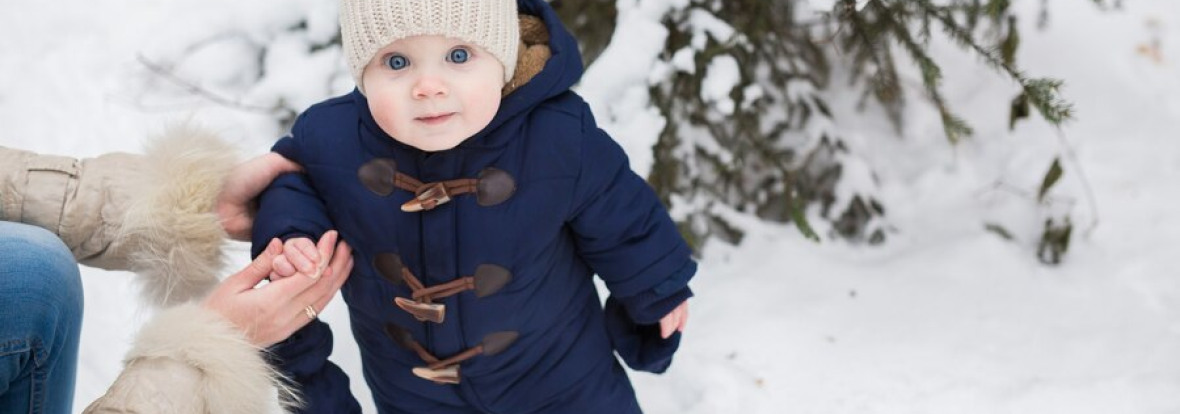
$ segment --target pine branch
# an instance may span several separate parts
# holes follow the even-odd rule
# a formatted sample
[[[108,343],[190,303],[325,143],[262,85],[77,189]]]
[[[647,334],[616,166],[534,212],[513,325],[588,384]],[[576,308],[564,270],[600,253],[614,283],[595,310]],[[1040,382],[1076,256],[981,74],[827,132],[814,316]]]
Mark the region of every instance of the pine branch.
[[[879,16],[886,21],[892,33],[902,46],[917,63],[923,79],[923,83],[928,95],[934,102],[940,113],[946,137],[953,144],[957,143],[963,138],[973,134],[972,128],[961,118],[951,112],[940,90],[942,77],[941,69],[925,51],[923,47],[915,41],[904,24],[893,18],[895,9],[888,9],[880,1],[874,1],[869,4],[875,8]]]
[[[984,48],[977,43],[970,34],[948,14],[934,5],[928,0],[914,0],[915,4],[924,9],[927,14],[936,19],[942,24],[945,33],[953,40],[962,46],[973,50],[980,56],[984,58],[985,63],[1007,74],[1019,83],[1032,104],[1041,113],[1043,118],[1055,126],[1060,126],[1063,122],[1072,118],[1073,112],[1072,105],[1060,98],[1057,93],[1064,82],[1047,78],[1031,79],[1013,67],[997,50]]]
[[[882,33],[885,28],[867,22],[855,8],[855,0],[844,0],[843,4],[844,12],[843,17],[851,22],[851,28],[855,38],[860,40],[863,46],[859,49],[857,62],[863,62],[864,54],[873,61],[875,71],[869,78],[871,86],[870,90],[866,90],[866,95],[871,91],[884,106],[894,127],[900,131],[902,121],[901,104],[904,96],[902,92],[895,65],[888,47],[884,45]],[[856,64],[851,74],[855,78],[861,75],[860,70],[861,64]],[[874,0],[869,3],[874,3],[879,0]]]

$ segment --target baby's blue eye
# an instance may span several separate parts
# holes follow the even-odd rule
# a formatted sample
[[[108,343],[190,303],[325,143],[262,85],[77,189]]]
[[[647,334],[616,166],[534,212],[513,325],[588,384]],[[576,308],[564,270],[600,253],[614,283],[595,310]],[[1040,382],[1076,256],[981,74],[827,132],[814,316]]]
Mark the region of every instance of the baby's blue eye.
[[[390,55],[386,61],[386,65],[393,70],[399,70],[403,69],[409,65],[409,60],[405,57],[401,55]]]
[[[470,53],[467,49],[459,47],[451,50],[448,55],[447,60],[454,63],[465,63],[470,58]]]

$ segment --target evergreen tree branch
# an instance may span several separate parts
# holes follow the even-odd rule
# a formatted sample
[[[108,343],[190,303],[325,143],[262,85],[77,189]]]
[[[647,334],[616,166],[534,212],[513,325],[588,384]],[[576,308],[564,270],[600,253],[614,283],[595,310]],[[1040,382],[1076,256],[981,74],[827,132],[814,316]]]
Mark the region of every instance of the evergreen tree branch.
[[[947,139],[953,144],[959,142],[962,138],[972,135],[973,131],[966,121],[951,112],[940,90],[942,76],[941,69],[910,34],[906,26],[893,17],[895,9],[888,9],[882,2],[874,1],[869,4],[875,8],[881,18],[886,21],[891,32],[901,45],[916,62],[922,75],[923,83],[928,95],[934,102],[939,111]]]
[[[982,47],[974,39],[972,35],[957,22],[944,10],[934,5],[928,0],[911,0],[930,16],[939,21],[948,36],[962,46],[974,51],[983,58],[985,63],[994,68],[1001,71],[1019,83],[1029,99],[1031,104],[1041,113],[1043,118],[1055,126],[1060,126],[1063,122],[1072,118],[1073,114],[1073,106],[1060,98],[1057,93],[1063,83],[1058,80],[1042,78],[1034,79],[1029,78],[1006,61],[999,51]]]

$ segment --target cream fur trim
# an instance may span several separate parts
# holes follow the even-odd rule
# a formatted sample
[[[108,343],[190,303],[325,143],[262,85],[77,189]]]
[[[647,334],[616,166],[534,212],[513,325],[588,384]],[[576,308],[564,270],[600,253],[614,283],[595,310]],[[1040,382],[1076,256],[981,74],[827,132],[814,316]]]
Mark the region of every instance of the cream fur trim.
[[[119,238],[129,241],[131,269],[139,274],[144,298],[151,303],[165,306],[184,302],[205,294],[218,282],[217,275],[224,262],[222,247],[226,236],[214,209],[217,195],[237,160],[235,149],[211,133],[192,126],[178,126],[169,129],[162,136],[154,138],[146,145],[144,169],[139,177],[127,177],[136,193],[127,210]]]
[[[288,381],[263,358],[264,351],[249,343],[239,330],[219,315],[196,304],[185,304],[162,312],[142,328],[137,340],[127,356],[126,363],[130,370],[139,359],[163,358],[175,360],[198,369],[201,374],[197,389],[188,391],[204,402],[208,413],[245,414],[265,413],[276,406],[276,389],[283,412],[289,411],[298,404],[298,400]]]

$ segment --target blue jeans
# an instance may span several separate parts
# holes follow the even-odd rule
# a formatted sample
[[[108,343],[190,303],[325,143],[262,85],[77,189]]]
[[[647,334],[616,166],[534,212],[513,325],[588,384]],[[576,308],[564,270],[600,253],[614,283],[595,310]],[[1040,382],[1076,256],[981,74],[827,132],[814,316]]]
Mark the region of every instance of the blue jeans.
[[[60,239],[44,229],[17,223],[0,222],[0,413],[69,413],[72,408],[83,304],[82,286],[77,265],[72,255]]]

